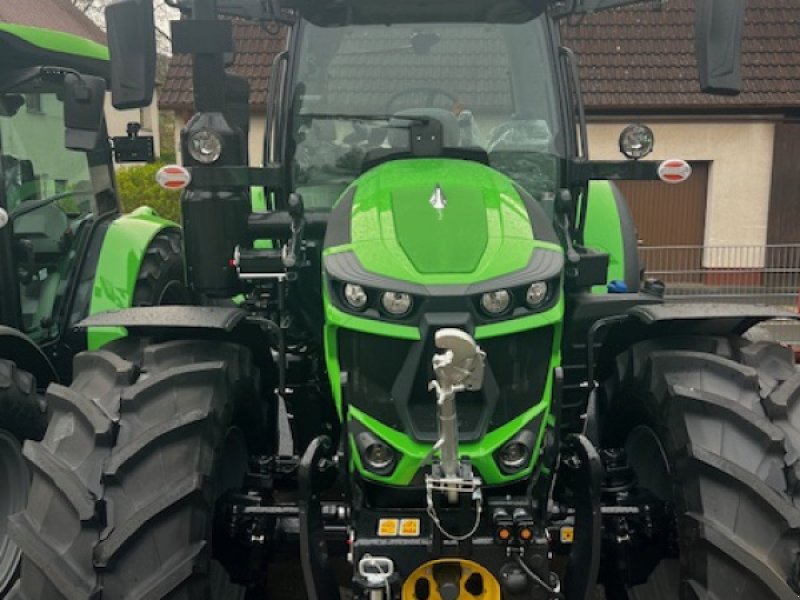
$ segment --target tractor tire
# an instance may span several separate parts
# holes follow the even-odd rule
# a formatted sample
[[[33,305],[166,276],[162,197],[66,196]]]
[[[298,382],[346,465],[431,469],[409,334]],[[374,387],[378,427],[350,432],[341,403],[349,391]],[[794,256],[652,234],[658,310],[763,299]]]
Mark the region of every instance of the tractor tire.
[[[40,440],[44,434],[47,420],[44,407],[37,394],[35,381],[32,375],[18,368],[15,363],[7,360],[0,360],[0,599],[4,596],[19,574],[20,550],[10,538],[8,528],[8,517],[25,508],[30,482],[30,472],[22,455],[22,445],[26,439]]]
[[[184,262],[182,252],[182,236],[180,231],[176,229],[165,229],[157,234],[150,243],[146,250],[138,273],[133,295],[132,306],[139,307],[173,305],[185,305],[191,303],[191,296],[184,279]]]
[[[627,597],[631,600],[746,598],[750,600],[798,600],[800,589],[800,376],[790,350],[773,342],[753,342],[740,338],[696,337],[663,338],[641,342],[617,357],[615,374],[605,388],[608,403],[604,446],[626,446],[629,463],[638,477],[639,484],[675,507],[678,559],[663,559],[644,585],[628,588]]]
[[[77,354],[72,386],[50,385],[47,396],[53,414],[42,442],[26,442],[24,452],[34,473],[27,509],[10,520],[11,535],[23,552],[20,578],[9,598],[21,600],[223,599],[242,598],[246,589],[231,582],[223,566],[212,555],[211,538],[215,504],[225,491],[241,487],[248,469],[248,454],[244,436],[236,424],[240,405],[255,401],[258,373],[248,348],[218,341],[173,341],[150,345],[144,340],[128,338],[109,343],[100,351]]]

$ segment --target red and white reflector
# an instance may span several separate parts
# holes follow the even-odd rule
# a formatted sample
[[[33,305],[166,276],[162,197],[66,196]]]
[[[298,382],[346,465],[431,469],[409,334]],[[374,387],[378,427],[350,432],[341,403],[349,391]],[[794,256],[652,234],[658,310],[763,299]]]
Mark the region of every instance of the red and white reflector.
[[[185,167],[178,165],[166,165],[158,170],[155,177],[156,181],[160,187],[169,190],[179,190],[188,186],[191,181],[191,174]]]
[[[670,159],[662,162],[658,168],[658,175],[661,180],[667,183],[674,184],[682,183],[689,179],[692,173],[692,168],[689,163],[681,159]]]

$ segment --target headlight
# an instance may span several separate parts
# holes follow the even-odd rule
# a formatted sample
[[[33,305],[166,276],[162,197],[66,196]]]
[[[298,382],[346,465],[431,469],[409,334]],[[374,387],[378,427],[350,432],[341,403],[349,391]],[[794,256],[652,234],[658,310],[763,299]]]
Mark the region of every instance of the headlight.
[[[376,441],[368,446],[364,452],[364,458],[369,469],[379,473],[387,470],[393,465],[395,458],[394,451],[388,446],[382,442]]]
[[[215,162],[220,158],[222,150],[222,140],[217,134],[207,129],[201,129],[189,135],[188,144],[188,150],[193,159],[202,164],[211,164]]]
[[[506,471],[516,471],[526,466],[530,459],[530,449],[524,442],[517,440],[512,440],[502,447],[499,453],[498,458],[501,465]]]
[[[482,309],[488,314],[494,316],[502,314],[508,310],[511,302],[511,294],[506,290],[496,290],[498,291],[489,292],[482,295],[480,302]]]
[[[400,292],[384,292],[381,296],[381,305],[388,314],[395,317],[401,317],[409,313],[412,307],[413,302],[411,297],[409,294]]]
[[[368,297],[362,286],[348,283],[344,287],[343,292],[344,300],[351,308],[359,311],[364,309],[367,303]]]
[[[392,447],[382,440],[368,431],[362,431],[355,436],[354,440],[360,456],[362,465],[368,470],[379,475],[389,475],[395,469],[397,462],[397,455],[395,451]]]
[[[633,124],[624,128],[619,137],[619,147],[621,152],[628,158],[636,160],[643,158],[652,152],[654,145],[654,136],[653,132],[649,127],[639,124]]]
[[[532,283],[526,292],[526,303],[531,308],[537,308],[543,304],[547,299],[549,288],[546,282],[541,281]]]

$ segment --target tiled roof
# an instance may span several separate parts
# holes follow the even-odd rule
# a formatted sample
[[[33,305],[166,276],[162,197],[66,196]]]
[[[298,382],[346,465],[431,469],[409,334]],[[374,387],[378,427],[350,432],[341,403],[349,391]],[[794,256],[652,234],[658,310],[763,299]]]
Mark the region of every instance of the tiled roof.
[[[647,5],[615,10],[586,17],[579,23],[562,27],[564,42],[577,53],[586,106],[595,112],[631,109],[662,110],[699,109],[775,109],[800,108],[800,2],[796,0],[748,0],[743,42],[743,93],[736,97],[709,96],[700,92],[694,55],[694,0],[669,0],[661,8]]]
[[[0,21],[61,31],[83,37],[102,44],[106,44],[106,37],[103,31],[88,17],[72,5],[69,0],[0,0]]]
[[[631,111],[764,110],[800,109],[800,0],[749,0],[743,44],[744,93],[737,97],[710,96],[700,93],[694,56],[694,0],[668,0],[663,6],[645,5],[603,12],[562,26],[564,43],[575,50],[578,57],[585,102],[591,112]],[[252,90],[251,101],[255,109],[265,108],[267,86],[273,58],[285,46],[285,32],[271,33],[260,25],[234,21],[236,53],[232,72],[248,77]],[[171,62],[166,82],[162,89],[161,104],[165,108],[190,109],[192,105],[190,57],[176,55]],[[464,83],[464,94],[493,94],[491,84],[485,91],[475,88],[474,69],[487,69],[485,64],[464,65],[465,73],[449,73]],[[343,77],[358,69],[355,58],[352,65],[339,64]],[[22,3],[28,0],[2,0],[0,6],[8,2]],[[455,52],[462,41],[451,40]]]
[[[286,29],[273,30],[259,24],[235,20],[232,25],[235,44],[234,64],[227,70],[248,79],[251,87],[251,107],[263,110],[266,106],[268,83],[272,69],[273,59],[286,47]],[[193,103],[192,68],[191,55],[174,55],[171,59],[166,79],[160,90],[159,103],[162,108],[183,110],[192,108]]]

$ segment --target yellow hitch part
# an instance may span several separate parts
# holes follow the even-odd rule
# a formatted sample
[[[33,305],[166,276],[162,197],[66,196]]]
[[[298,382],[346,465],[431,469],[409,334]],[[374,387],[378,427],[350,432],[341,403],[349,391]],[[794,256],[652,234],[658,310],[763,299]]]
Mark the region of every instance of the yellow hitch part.
[[[486,568],[472,561],[460,559],[439,559],[424,564],[416,569],[405,581],[402,588],[401,600],[501,600],[501,590],[498,581]]]

